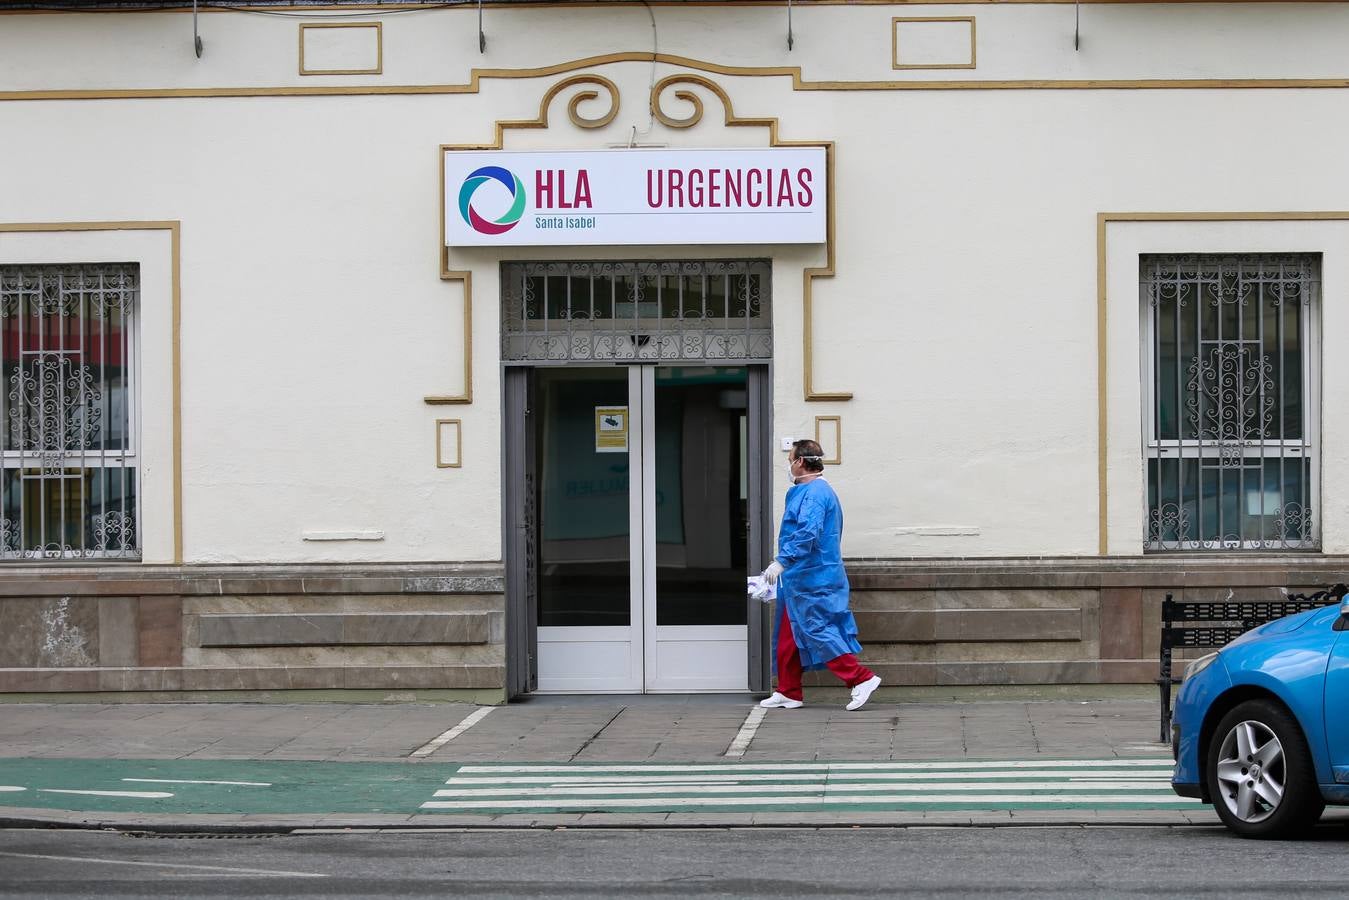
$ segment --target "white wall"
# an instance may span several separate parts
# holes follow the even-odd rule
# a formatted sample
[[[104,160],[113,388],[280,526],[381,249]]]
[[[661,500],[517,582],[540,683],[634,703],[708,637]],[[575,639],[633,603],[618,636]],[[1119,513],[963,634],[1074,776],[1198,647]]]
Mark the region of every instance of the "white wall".
[[[278,9],[269,15],[237,10],[202,10],[197,20],[205,51],[199,60],[193,52],[192,10],[85,14],[8,13],[0,30],[0,90],[198,88],[369,83],[430,85],[467,82],[473,69],[541,67],[614,52],[660,52],[733,66],[799,66],[806,81],[930,80],[934,78],[1019,79],[1337,78],[1344,76],[1343,36],[1349,27],[1349,6],[1341,2],[1083,2],[1080,11],[1079,48],[1074,50],[1074,3],[965,2],[952,4],[866,3],[855,5],[797,3],[792,12],[793,50],[788,51],[786,5],[745,5],[732,0],[722,5],[614,3],[565,7],[485,8],[486,53],[479,53],[477,6],[417,11],[371,10],[369,18],[353,19],[350,8],[326,19],[319,10]],[[383,74],[376,78],[299,75],[298,24],[324,22],[383,21],[385,51]],[[978,67],[967,72],[892,69],[892,18],[975,17]]]
[[[439,279],[436,148],[446,135],[438,118],[415,99],[398,100],[113,102],[8,105],[2,110],[8,127],[47,139],[8,146],[4,168],[5,220],[25,223],[170,218],[182,221],[182,307],[184,524],[185,556],[188,561],[487,559],[499,558],[498,441],[499,421],[493,332],[476,335],[484,354],[471,407],[429,407],[421,398],[461,390],[461,289]],[[450,416],[464,419],[464,469],[435,469],[434,419]],[[367,544],[303,542],[304,531],[383,530],[385,541]],[[480,323],[493,328],[490,299]],[[477,525],[462,528],[466,510]]]
[[[706,74],[730,93],[738,116],[779,118],[782,139],[836,141],[837,276],[815,281],[815,390],[854,392],[851,402],[804,403],[801,380],[801,269],[823,264],[822,247],[586,248],[582,257],[774,256],[775,435],[810,435],[815,415],[841,415],[845,464],[828,472],[846,502],[849,556],[1085,556],[1097,553],[1096,214],[1106,212],[1349,210],[1349,183],[1339,159],[1349,133],[1343,90],[793,90],[790,78]],[[351,96],[46,100],[0,95],[0,135],[0,179],[0,223],[164,219],[182,221],[184,534],[187,561],[484,560],[500,558],[500,418],[496,252],[455,251],[450,266],[474,272],[474,403],[432,408],[422,397],[460,391],[461,287],[438,279],[438,145],[491,142],[496,121],[530,119],[562,72],[529,79],[483,77],[479,92]],[[957,79],[1280,77],[1344,76],[1336,41],[1349,30],[1349,5],[1329,4],[1083,5],[1084,49],[1071,51],[1071,5],[807,7],[796,11],[797,51],[786,54],[784,10],[655,7],[663,51],[731,65],[800,65],[808,79]],[[99,88],[379,86],[468,82],[470,66],[522,67],[650,46],[651,24],[639,6],[590,10],[488,10],[489,55],[475,54],[476,15],[386,15],[384,76],[298,76],[293,22],[222,13],[203,17],[206,57],[190,57],[190,19],[177,14],[2,17],[0,91]],[[1224,225],[1110,226],[1110,552],[1140,553],[1143,508],[1138,387],[1136,253],[1166,248],[1325,251],[1325,334],[1329,360],[1344,305],[1337,227],[1280,222],[1240,231]],[[584,132],[567,122],[565,94],[553,103],[550,128],[507,132],[506,148],[599,147],[639,140],[674,146],[766,145],[766,128],[724,128],[719,99],[704,90],[705,121],[686,132],[651,124],[645,91],[676,67],[634,61],[587,68],[617,82],[623,107],[608,128]],[[889,21],[892,16],[977,16],[979,67],[955,72],[891,71]],[[1331,501],[1349,472],[1339,394],[1327,389],[1323,411],[1326,550],[1349,548],[1349,517]],[[464,468],[435,468],[433,421],[448,416],[464,419]],[[313,543],[305,531],[384,531],[383,541]],[[509,253],[510,258],[566,258],[566,249]],[[88,51],[58,55],[54,44]]]

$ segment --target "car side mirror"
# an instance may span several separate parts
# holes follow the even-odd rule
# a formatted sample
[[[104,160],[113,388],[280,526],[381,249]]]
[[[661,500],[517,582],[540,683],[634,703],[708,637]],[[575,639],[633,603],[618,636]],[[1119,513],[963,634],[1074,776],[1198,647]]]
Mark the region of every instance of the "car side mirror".
[[[1341,601],[1338,619],[1333,626],[1335,631],[1344,631],[1349,630],[1349,596]]]

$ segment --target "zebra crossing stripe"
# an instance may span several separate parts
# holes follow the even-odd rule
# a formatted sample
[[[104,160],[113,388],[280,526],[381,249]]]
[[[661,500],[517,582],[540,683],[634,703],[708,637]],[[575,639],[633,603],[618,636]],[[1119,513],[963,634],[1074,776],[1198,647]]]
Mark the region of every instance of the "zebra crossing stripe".
[[[1041,768],[1045,769],[1120,768],[1146,768],[1171,770],[1175,764],[1168,758],[1131,758],[1127,759],[1035,760],[1001,761],[978,760],[964,761],[894,761],[857,763],[843,762],[794,763],[651,764],[484,765],[466,765],[459,767],[458,774],[520,774],[624,772],[645,773],[668,772],[705,772],[710,773],[776,771],[806,772],[811,771],[897,771],[1005,769]]]
[[[826,776],[831,783],[858,780],[892,782],[937,782],[962,781],[972,773],[985,780],[1002,780],[1011,781],[1060,778],[1069,782],[1089,783],[1101,780],[1152,782],[1169,777],[1170,769],[1155,773],[1131,771],[1064,774],[1050,770],[1024,770],[1012,772],[874,773],[764,773],[755,777],[756,781],[779,783],[802,782],[815,782]],[[512,784],[529,785],[606,784],[664,784],[694,786],[744,782],[745,775],[696,774],[688,775],[624,775],[612,776],[512,776],[497,778],[482,775],[449,778],[446,784]]]
[[[1173,763],[1166,759],[1099,760],[921,761],[916,762],[681,765],[468,765],[460,767],[421,808],[473,812],[529,810],[585,811],[776,808],[898,808],[1014,809],[1024,807],[1121,807],[1141,809],[1176,809],[1192,807],[1202,801],[1175,796],[1169,784]]]
[[[879,805],[909,807],[953,806],[1002,809],[1011,807],[1057,805],[1092,807],[1125,804],[1142,807],[1174,807],[1195,805],[1202,801],[1179,797],[1148,796],[1135,794],[1101,795],[1082,794],[986,795],[969,794],[897,795],[876,794],[857,797],[828,796],[816,797],[792,797],[770,796],[750,798],[719,798],[712,802],[703,797],[618,798],[586,799],[556,798],[533,800],[498,799],[478,801],[428,801],[422,804],[422,809],[473,810],[560,809],[596,811],[617,808],[643,808],[657,810],[676,807],[785,807],[830,805],[869,806]]]
[[[1051,781],[1003,783],[985,782],[953,783],[949,782],[904,786],[901,790],[890,784],[753,784],[696,786],[698,794],[743,794],[747,793],[865,795],[869,793],[916,794],[940,792],[1009,791],[1073,791],[1148,790],[1168,796],[1173,794],[1168,785],[1133,781],[1113,781],[1088,784]],[[534,788],[457,787],[435,791],[435,797],[536,796],[587,795],[640,795],[689,793],[687,785],[628,785],[612,786],[590,785],[562,785]]]

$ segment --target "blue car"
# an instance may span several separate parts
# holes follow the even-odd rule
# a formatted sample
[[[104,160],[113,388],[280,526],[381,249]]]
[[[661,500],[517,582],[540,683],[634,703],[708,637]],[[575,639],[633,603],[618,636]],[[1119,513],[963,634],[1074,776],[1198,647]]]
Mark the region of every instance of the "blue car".
[[[1234,832],[1247,837],[1291,837],[1317,821],[1326,805],[1349,805],[1349,598],[1338,605],[1290,615],[1247,632],[1220,649],[1188,664],[1173,715],[1172,748],[1176,763],[1172,784],[1176,793],[1213,804],[1222,821]]]

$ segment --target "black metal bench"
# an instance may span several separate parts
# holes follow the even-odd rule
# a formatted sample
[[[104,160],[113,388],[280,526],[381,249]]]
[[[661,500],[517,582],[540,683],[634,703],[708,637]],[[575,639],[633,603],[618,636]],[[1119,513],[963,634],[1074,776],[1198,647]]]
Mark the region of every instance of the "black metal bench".
[[[1219,649],[1248,630],[1288,615],[1340,602],[1349,591],[1343,582],[1310,594],[1287,594],[1284,599],[1265,601],[1177,601],[1167,592],[1162,608],[1159,686],[1161,705],[1160,742],[1167,743],[1170,739],[1172,686],[1182,679],[1172,678],[1172,655],[1174,649],[1206,648]]]

